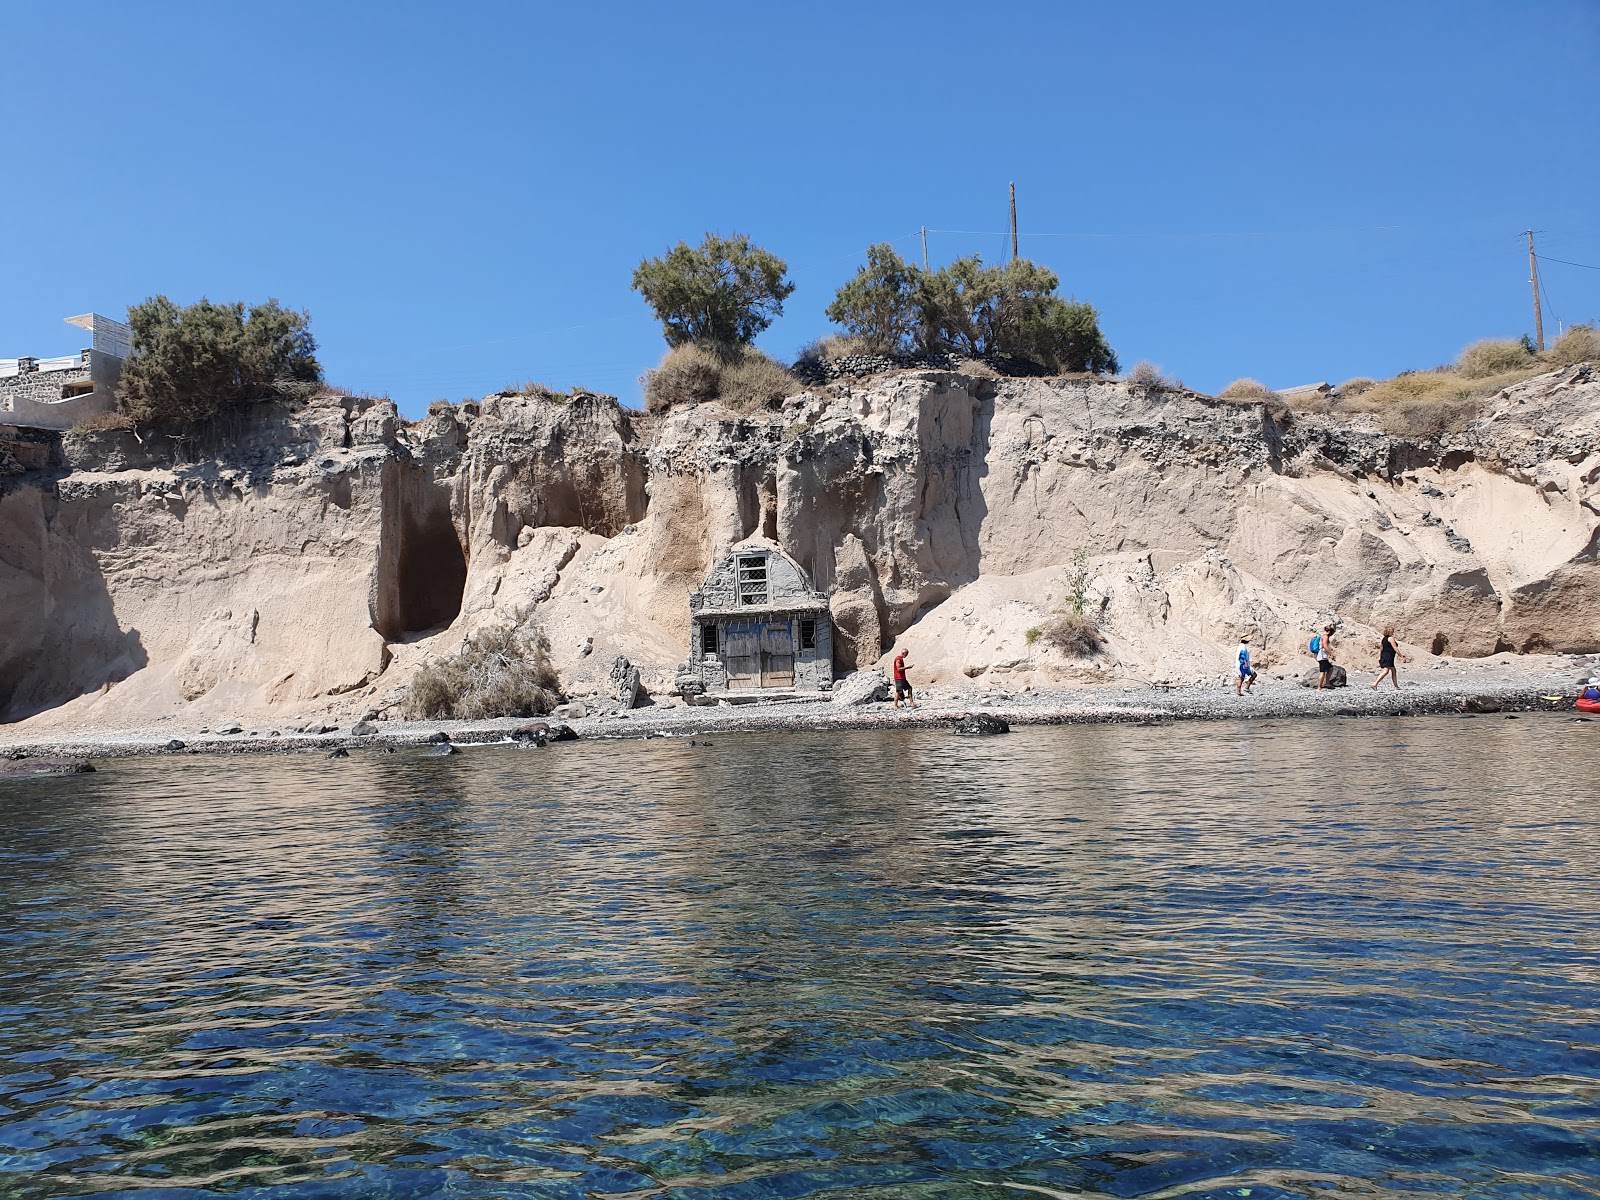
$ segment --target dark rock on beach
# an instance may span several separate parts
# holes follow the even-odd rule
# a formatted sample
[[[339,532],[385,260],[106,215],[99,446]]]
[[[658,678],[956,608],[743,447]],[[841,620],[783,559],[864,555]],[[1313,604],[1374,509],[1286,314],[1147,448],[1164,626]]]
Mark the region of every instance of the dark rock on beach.
[[[435,745],[425,753],[425,757],[445,757],[459,753],[457,748],[447,741]]]
[[[424,739],[425,744],[448,744],[451,740],[449,734],[441,730],[430,735]]]
[[[1459,707],[1461,711],[1467,713],[1498,713],[1502,711],[1502,704],[1499,700],[1489,696],[1470,696],[1461,700]]]
[[[327,757],[330,759],[336,759],[349,758],[349,751],[343,747],[338,747],[330,751]]]
[[[989,736],[1010,733],[1010,724],[1003,719],[988,713],[978,713],[964,716],[955,723],[954,730],[957,734],[971,736]]]
[[[165,750],[174,752],[181,751],[186,748],[186,743],[178,739],[171,739],[165,745]]]
[[[0,781],[8,780],[91,773],[96,769],[86,760],[46,757],[30,758],[20,758],[0,760]]]
[[[1335,664],[1330,671],[1329,686],[1337,688],[1348,686],[1348,677],[1346,669],[1342,666]],[[1317,688],[1319,673],[1318,668],[1312,668],[1301,676],[1299,682],[1302,687]]]

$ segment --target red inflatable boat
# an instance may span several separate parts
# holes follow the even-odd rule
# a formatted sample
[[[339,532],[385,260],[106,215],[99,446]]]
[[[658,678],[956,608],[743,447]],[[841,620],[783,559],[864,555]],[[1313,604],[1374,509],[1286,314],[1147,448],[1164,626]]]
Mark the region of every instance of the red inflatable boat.
[[[1600,714],[1600,701],[1580,698],[1575,701],[1575,707],[1580,711],[1587,713]]]

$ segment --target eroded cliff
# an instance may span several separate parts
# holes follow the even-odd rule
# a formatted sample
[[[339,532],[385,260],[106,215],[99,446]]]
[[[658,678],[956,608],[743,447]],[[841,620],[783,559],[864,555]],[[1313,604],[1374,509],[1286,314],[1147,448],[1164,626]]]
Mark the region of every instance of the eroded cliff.
[[[0,501],[0,712],[42,727],[119,727],[178,712],[197,721],[242,713],[300,714],[393,702],[415,666],[485,624],[523,613],[544,624],[569,691],[602,690],[616,654],[638,663],[650,690],[664,692],[687,645],[687,597],[717,552],[754,533],[778,539],[833,596],[839,673],[875,662],[896,638],[910,643],[929,682],[1007,689],[1127,677],[1187,679],[1221,674],[1237,633],[1250,627],[1268,658],[1289,659],[1314,623],[1337,615],[1359,639],[1390,622],[1420,651],[1475,656],[1495,650],[1600,650],[1600,370],[1583,364],[1507,390],[1481,421],[1440,440],[1395,439],[1374,425],[1228,404],[1186,393],[1092,380],[985,380],[950,372],[905,372],[803,394],[756,418],[704,404],[646,418],[602,397],[495,396],[406,424],[387,401],[333,397],[296,408],[265,406],[214,455],[115,433],[67,439],[56,465],[13,466]],[[1108,644],[1095,659],[1067,659],[1027,635],[1067,599],[1063,568],[1080,546],[1094,557],[1091,597]]]

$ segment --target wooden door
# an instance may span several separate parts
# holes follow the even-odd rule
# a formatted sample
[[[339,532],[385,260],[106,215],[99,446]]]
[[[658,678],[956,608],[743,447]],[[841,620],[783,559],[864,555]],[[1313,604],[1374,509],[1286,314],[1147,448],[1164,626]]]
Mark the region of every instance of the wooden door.
[[[793,640],[790,625],[787,620],[766,622],[760,636],[761,662],[761,686],[765,688],[794,687],[794,657]]]
[[[760,631],[765,623],[748,620],[734,620],[723,623],[721,656],[727,673],[728,689],[755,688],[761,687]]]

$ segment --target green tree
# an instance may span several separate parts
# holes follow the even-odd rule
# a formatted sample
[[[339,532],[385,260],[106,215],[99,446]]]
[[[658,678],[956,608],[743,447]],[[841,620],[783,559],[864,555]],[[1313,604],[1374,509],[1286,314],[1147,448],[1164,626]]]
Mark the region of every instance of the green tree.
[[[920,271],[906,263],[888,243],[879,243],[867,248],[867,264],[839,290],[825,313],[829,319],[863,341],[871,353],[901,353],[911,346],[917,323],[916,296]]]
[[[1098,327],[1098,314],[1091,305],[1057,296],[1059,278],[1050,270],[1025,259],[1012,260],[1002,267],[985,267],[977,255],[957,260],[936,272],[919,272],[915,298],[917,313],[916,342],[924,352],[946,351],[971,357],[1022,360],[1052,372],[1116,372],[1117,358]]]
[[[633,274],[632,285],[654,309],[669,347],[694,342],[725,350],[747,345],[782,312],[783,301],[795,290],[785,276],[787,268],[785,261],[752,243],[747,235],[738,234],[726,239],[709,233],[697,249],[682,241],[660,258],[644,259]]]
[[[279,385],[288,382],[314,383],[322,379],[306,312],[283,309],[275,299],[248,308],[242,303],[219,305],[205,299],[183,308],[162,294],[130,307],[127,318],[133,334],[133,353],[123,368],[118,387],[122,408],[137,421],[183,427],[207,420],[234,406],[275,396]]]

